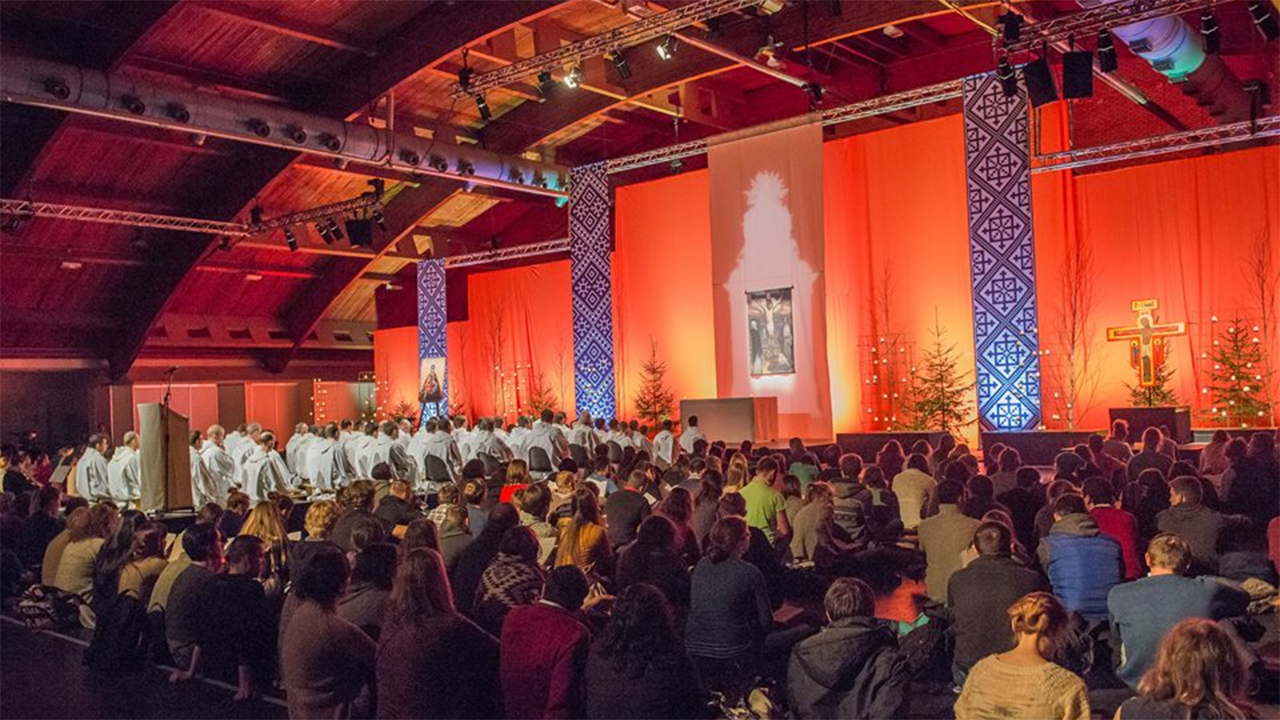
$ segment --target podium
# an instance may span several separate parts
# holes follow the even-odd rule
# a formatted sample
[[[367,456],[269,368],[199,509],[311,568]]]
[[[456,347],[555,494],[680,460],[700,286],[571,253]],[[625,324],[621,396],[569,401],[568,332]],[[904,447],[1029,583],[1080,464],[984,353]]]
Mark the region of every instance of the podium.
[[[682,420],[696,415],[699,419],[699,427],[708,438],[713,438],[734,444],[747,440],[757,443],[771,442],[778,437],[777,402],[776,396],[756,397],[707,399],[685,399],[680,401],[680,411]]]
[[[166,412],[164,406],[158,403],[138,404],[140,451],[141,490],[140,510],[149,513],[193,506],[192,493],[188,418],[170,409]]]

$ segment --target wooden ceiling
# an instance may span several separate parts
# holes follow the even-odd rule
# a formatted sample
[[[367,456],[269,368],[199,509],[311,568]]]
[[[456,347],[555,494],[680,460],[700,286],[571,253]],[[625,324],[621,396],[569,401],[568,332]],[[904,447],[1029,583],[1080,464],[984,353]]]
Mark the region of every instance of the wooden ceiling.
[[[661,62],[650,43],[627,51],[632,77],[624,81],[603,57],[586,62],[581,89],[557,88],[544,97],[531,78],[485,94],[494,118],[483,122],[472,99],[451,100],[450,90],[464,64],[479,73],[634,21],[619,0],[448,2],[316,0],[47,1],[7,2],[0,6],[0,40],[6,53],[30,55],[351,120],[384,124],[393,104],[396,129],[512,155],[526,153],[564,165],[610,158],[786,117],[808,110],[806,93],[733,58],[684,44],[672,61]],[[548,199],[506,191],[467,190],[453,182],[428,178],[411,184],[393,175],[386,233],[378,233],[372,254],[324,244],[310,227],[299,233],[300,252],[290,252],[282,235],[254,238],[220,251],[216,237],[44,219],[27,221],[0,236],[0,346],[6,356],[102,358],[121,377],[141,358],[232,356],[251,359],[271,371],[285,370],[296,358],[368,358],[369,344],[360,332],[344,353],[317,330],[332,321],[373,327],[376,289],[405,275],[413,258],[426,249],[453,254],[566,236],[565,211]],[[0,109],[0,191],[6,197],[244,221],[253,206],[273,216],[348,199],[366,191],[369,176],[314,157],[216,139],[197,144],[184,134],[5,103]],[[793,2],[768,19],[749,12],[722,19],[715,45],[750,59],[772,34],[783,73],[824,85],[827,104],[837,105],[989,70],[994,64],[989,33],[937,0]],[[1121,46],[1121,73],[1161,107],[1163,120],[1101,86],[1092,100],[1077,101],[1075,135],[1080,146],[1168,132],[1172,123],[1193,127],[1211,122],[1193,101]],[[1253,32],[1241,2],[1219,5],[1226,61],[1238,77],[1275,83],[1277,53]],[[204,317],[212,327],[271,327],[271,342],[225,342],[217,331],[177,340],[164,329]],[[839,133],[864,132],[958,111],[953,103],[841,126]],[[1038,20],[1079,10],[1073,2],[1028,3]],[[972,0],[960,3],[979,22],[993,22],[997,4]],[[882,32],[891,23],[902,35]]]

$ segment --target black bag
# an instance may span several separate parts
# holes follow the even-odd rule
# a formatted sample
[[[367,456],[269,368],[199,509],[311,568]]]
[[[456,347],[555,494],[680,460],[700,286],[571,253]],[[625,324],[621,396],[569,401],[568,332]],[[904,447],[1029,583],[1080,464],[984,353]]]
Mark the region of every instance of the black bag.
[[[34,585],[23,594],[18,603],[18,612],[30,628],[40,630],[79,625],[81,598],[75,594],[66,592],[52,586]]]
[[[85,663],[94,670],[116,673],[136,671],[144,667],[148,652],[148,621],[145,609],[139,599],[129,594],[121,594],[104,604],[97,613],[94,635],[85,654]]]

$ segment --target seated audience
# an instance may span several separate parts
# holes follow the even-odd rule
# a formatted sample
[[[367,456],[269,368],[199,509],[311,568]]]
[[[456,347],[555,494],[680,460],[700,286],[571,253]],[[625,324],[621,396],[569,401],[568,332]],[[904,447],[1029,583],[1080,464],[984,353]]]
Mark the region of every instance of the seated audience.
[[[779,536],[789,536],[791,532],[786,512],[786,499],[775,487],[779,473],[779,464],[773,457],[762,459],[757,465],[755,477],[739,491],[746,502],[746,521],[748,525],[761,530],[772,545]]]
[[[1069,611],[1077,612],[1090,621],[1106,619],[1107,614],[1107,596],[1111,589],[1123,581],[1124,561],[1120,545],[1112,538],[1101,533],[1095,520],[1087,512],[1083,498],[1074,494],[1064,494],[1054,502],[1054,523],[1038,550],[1038,558],[1048,577],[1054,593]]]
[[[375,490],[374,484],[367,480],[357,480],[341,490],[338,495],[338,501],[343,511],[333,528],[331,540],[346,553],[357,549],[352,545],[351,534],[358,518],[378,519],[372,512]]]
[[[1145,556],[1151,571],[1148,577],[1114,587],[1108,597],[1112,635],[1118,642],[1117,650],[1122,661],[1116,675],[1133,687],[1138,687],[1139,682],[1155,661],[1160,641],[1171,628],[1187,618],[1204,618],[1212,620],[1243,615],[1249,603],[1249,596],[1244,590],[1207,578],[1185,577],[1193,561],[1192,550],[1186,541],[1174,534],[1161,534],[1152,540]]]
[[[1015,488],[996,494],[996,501],[1007,508],[1012,519],[1017,537],[1020,543],[1026,547],[1034,547],[1039,539],[1036,529],[1036,517],[1045,504],[1045,487],[1040,484],[1040,473],[1036,468],[1023,466],[1015,472]]]
[[[333,528],[339,518],[339,509],[337,503],[331,500],[321,500],[312,503],[304,517],[304,536],[302,541],[290,544],[288,564],[292,572],[297,573],[321,543],[330,542]]]
[[[796,515],[793,521],[793,534],[790,545],[793,560],[800,562],[810,561],[821,567],[830,567],[844,553],[855,549],[854,545],[841,539],[835,532],[833,513],[833,487],[825,481],[816,481],[807,488],[808,502]]]
[[[81,606],[80,618],[83,626],[90,629],[94,628],[94,613],[91,606],[93,601],[96,559],[107,538],[116,532],[120,524],[120,516],[114,504],[107,502],[101,502],[90,508],[88,522],[82,530],[71,536],[59,560],[57,572],[53,585],[59,590],[79,596],[85,602]]]
[[[355,709],[364,690],[373,680],[377,645],[361,629],[341,616],[337,609],[338,601],[347,585],[349,568],[346,556],[338,547],[326,544],[316,550],[293,582],[293,593],[299,600],[281,642],[282,681],[288,697],[290,718],[338,718],[361,716]]]
[[[454,604],[463,614],[469,616],[484,572],[499,553],[505,533],[519,524],[517,510],[509,503],[498,503],[489,511],[484,530],[478,534],[459,552],[453,565],[449,570],[451,588],[455,594]]]
[[[1133,515],[1113,505],[1114,501],[1111,483],[1100,477],[1091,477],[1085,481],[1082,488],[1086,507],[1098,526],[1100,532],[1115,540],[1121,547],[1125,567],[1124,580],[1133,580],[1139,577],[1143,571],[1138,549],[1140,538],[1137,520]]]
[[[383,623],[396,569],[398,554],[396,546],[385,542],[376,542],[363,547],[356,556],[350,577],[350,583],[338,602],[336,609],[338,615],[362,630],[373,640],[377,641]]]
[[[989,656],[977,662],[968,675],[954,709],[956,717],[968,720],[1090,720],[1090,705],[1084,682],[1068,670],[1054,663],[1058,643],[1069,622],[1068,612],[1052,594],[1039,592],[1026,595],[1007,609],[1016,644],[1012,650]]]
[[[266,548],[260,538],[252,535],[240,535],[232,541],[226,551],[226,562],[221,572],[210,579],[200,602],[197,630],[199,661],[193,660],[186,672],[188,677],[197,671],[226,680],[234,678],[237,685],[236,701],[252,699],[266,688],[274,675],[276,642],[275,611],[259,580],[265,565]],[[200,569],[193,565],[187,572]]]
[[[645,583],[636,583],[620,592],[613,606],[610,618],[600,636],[591,644],[583,674],[585,689],[585,717],[602,720],[613,718],[691,718],[703,716],[706,710],[697,676],[680,640],[659,589]]]
[[[406,554],[398,569],[376,657],[378,718],[490,718],[503,716],[498,678],[499,656],[498,641],[457,612],[441,555],[430,548],[417,548]],[[507,717],[542,717],[538,715],[511,715],[509,706]]]
[[[666,496],[655,508],[656,513],[665,517],[671,522],[676,531],[675,550],[685,561],[686,565],[693,566],[701,556],[700,540],[691,524],[694,512],[692,494],[686,489],[679,487],[671,487]]]
[[[1122,502],[1123,508],[1133,514],[1138,522],[1142,538],[1149,539],[1160,533],[1157,524],[1158,515],[1170,507],[1170,487],[1163,474],[1157,468],[1141,472],[1136,483],[1131,483],[1125,487]]]
[[[604,502],[603,511],[608,520],[608,542],[616,550],[633,541],[639,526],[651,512],[650,504],[644,494],[648,481],[646,475],[640,471],[633,471],[627,475],[624,487],[608,496]]]
[[[507,530],[501,541],[498,553],[492,560],[482,574],[470,615],[478,625],[495,636],[500,636],[505,617],[513,607],[534,603],[541,597],[545,576],[538,564],[539,544],[533,530],[526,526],[518,525]]]
[[[440,546],[436,524],[426,517],[418,517],[407,526],[404,535],[399,544],[399,552],[402,557],[412,550],[421,547],[429,548],[440,552]]]
[[[1020,453],[1015,448],[1004,448],[998,457],[998,470],[989,476],[993,486],[993,493],[996,498],[1018,486],[1017,479],[1017,472],[1022,464]]]
[[[1034,521],[1036,540],[1032,545],[1037,546],[1049,533],[1054,521],[1054,505],[1058,498],[1067,494],[1077,494],[1078,490],[1073,483],[1063,480],[1053,480],[1045,489],[1045,497],[1046,501],[1036,514]]]
[[[824,603],[827,625],[819,633],[801,641],[792,648],[786,682],[786,694],[792,715],[799,718],[900,718],[906,706],[911,673],[908,661],[898,649],[897,639],[889,629],[875,620],[875,598],[872,589],[863,581],[850,578],[837,578],[824,595]]]
[[[1111,434],[1103,444],[1103,452],[1123,463],[1127,463],[1134,454],[1128,440],[1128,422],[1122,419],[1117,419],[1113,422]]]
[[[89,525],[93,516],[86,503],[67,513],[66,527],[50,541],[44,552],[40,568],[41,573],[40,584],[47,587],[55,587],[57,575],[62,557],[68,544],[75,538],[84,538],[89,532]]]
[[[720,498],[723,494],[723,475],[718,471],[707,469],[698,480],[698,486],[693,496],[694,510],[691,522],[700,547],[704,546],[706,537],[717,518]]]
[[[382,498],[374,513],[383,524],[387,537],[402,537],[408,525],[415,519],[423,515],[415,503],[409,483],[404,480],[393,480],[390,484],[388,494]]]
[[[29,568],[39,566],[49,545],[56,536],[63,531],[65,524],[59,513],[62,499],[61,490],[55,485],[44,485],[32,493],[30,504],[30,510],[17,546],[17,553],[24,567]]]
[[[1250,521],[1246,515],[1224,515],[1208,508],[1202,502],[1202,485],[1197,477],[1184,476],[1173,478],[1169,485],[1171,507],[1159,513],[1156,518],[1156,526],[1161,533],[1172,533],[1186,541],[1192,552],[1192,574],[1214,573],[1218,572],[1219,545],[1224,533],[1233,528],[1249,526]]]
[[[689,604],[690,590],[690,575],[687,562],[675,551],[676,530],[668,518],[662,515],[655,515],[645,520],[641,525],[635,541],[622,550],[617,564],[616,587],[620,590],[643,582],[657,588],[676,611],[674,615],[677,621],[682,620]]]
[[[901,443],[896,440],[888,440],[877,453],[875,460],[875,466],[879,468],[886,479],[892,479],[902,472],[905,465],[906,459]]]
[[[164,550],[167,531],[162,523],[151,521],[144,521],[136,526],[133,533],[132,544],[125,563],[118,571],[118,593],[129,595],[140,600],[145,608],[158,578],[166,568],[168,563]]]
[[[920,523],[926,503],[936,484],[930,472],[928,458],[923,454],[913,452],[906,460],[905,469],[893,477],[891,486],[898,498],[900,517],[905,529],[913,532]]]
[[[1115,715],[1115,720],[1140,720],[1152,718],[1252,720],[1258,716],[1247,700],[1248,678],[1247,669],[1229,633],[1218,624],[1205,619],[1188,619],[1174,626],[1160,643],[1152,668],[1143,677],[1137,686],[1138,696],[1123,703]]]
[[[572,515],[559,521],[559,535],[554,566],[576,565],[593,580],[612,574],[614,559],[608,536],[602,522],[597,497],[592,489],[581,488],[574,492],[570,505]],[[632,492],[629,480],[628,489],[614,494],[617,496]]]
[[[437,494],[438,504],[427,512],[427,518],[436,524],[437,528],[441,528],[449,508],[457,505],[461,497],[460,489],[454,482],[442,484]]]
[[[171,682],[190,679],[194,677],[200,654],[199,644],[203,614],[202,604],[216,573],[220,570],[223,561],[222,538],[217,526],[209,523],[197,523],[183,532],[182,541],[186,562],[179,560],[172,562],[158,580],[152,595],[152,606],[164,611],[164,626],[167,647],[177,669],[170,676]]]
[[[544,718],[551,719],[583,717],[585,700],[583,675],[590,644],[590,633],[579,612],[588,594],[587,576],[574,565],[558,567],[549,574],[542,599],[535,603],[511,608],[503,625],[500,658],[501,695],[505,702],[506,718]]]
[[[937,514],[920,522],[918,532],[920,549],[925,553],[927,562],[926,581],[929,597],[938,602],[946,603],[948,584],[953,573],[961,567],[961,553],[970,546],[974,532],[981,521],[961,514],[959,505],[963,498],[964,488],[960,483],[948,480],[937,485],[935,492],[938,508]]]
[[[1127,475],[1130,482],[1136,481],[1141,472],[1148,469],[1158,469],[1162,474],[1167,475],[1174,461],[1171,456],[1161,451],[1161,445],[1164,439],[1160,429],[1153,427],[1148,427],[1142,433],[1142,450],[1131,457],[1127,462]]]
[[[1009,528],[997,522],[984,522],[975,530],[973,542],[979,557],[953,574],[949,582],[948,600],[954,619],[955,646],[953,667],[956,684],[960,686],[968,672],[979,660],[993,654],[1007,651],[1014,645],[1015,639],[1009,628],[1008,608],[1025,595],[1048,589],[1048,585],[1041,573],[1016,563],[1012,557],[1012,536]]]
[[[994,500],[994,491],[992,481],[987,476],[979,474],[970,477],[966,485],[966,495],[961,507],[961,512],[971,518],[980,519],[993,509],[1008,510]]]

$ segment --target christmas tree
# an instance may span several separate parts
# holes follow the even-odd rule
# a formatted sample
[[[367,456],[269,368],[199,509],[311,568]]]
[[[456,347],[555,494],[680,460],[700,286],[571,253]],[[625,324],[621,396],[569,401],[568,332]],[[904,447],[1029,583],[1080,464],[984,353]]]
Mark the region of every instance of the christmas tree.
[[[1143,387],[1139,385],[1125,385],[1130,392],[1132,407],[1159,407],[1176,406],[1178,402],[1177,392],[1168,385],[1174,373],[1166,364],[1156,367],[1154,376],[1155,385],[1148,387]]]
[[[675,410],[675,402],[674,393],[664,383],[666,371],[665,362],[659,361],[656,352],[656,343],[651,343],[651,356],[642,364],[641,387],[635,401],[636,415],[641,421],[654,426],[671,418]]]
[[[538,415],[545,409],[555,410],[556,399],[546,382],[544,373],[540,370],[532,375],[526,404],[529,414]]]
[[[935,328],[931,331],[934,346],[925,352],[922,369],[912,368],[909,398],[913,428],[917,430],[935,430],[953,433],[971,422],[969,397],[975,383],[968,381],[967,373],[960,372],[955,345],[944,345],[945,331],[935,318]]]
[[[1213,350],[1209,355],[1212,365],[1208,372],[1209,378],[1208,389],[1211,401],[1210,415],[1224,425],[1231,427],[1246,427],[1264,424],[1271,408],[1265,392],[1270,379],[1265,369],[1266,360],[1256,325],[1252,331],[1239,317],[1232,319],[1213,344]]]

